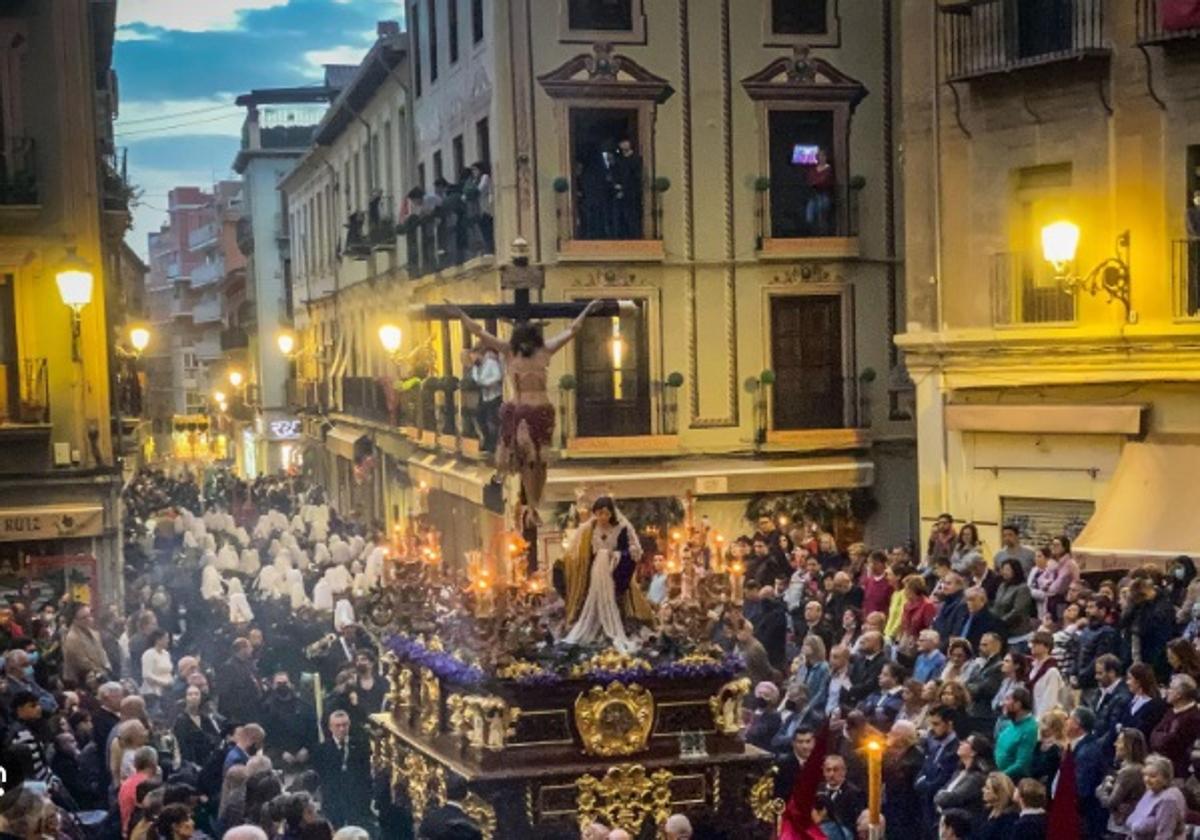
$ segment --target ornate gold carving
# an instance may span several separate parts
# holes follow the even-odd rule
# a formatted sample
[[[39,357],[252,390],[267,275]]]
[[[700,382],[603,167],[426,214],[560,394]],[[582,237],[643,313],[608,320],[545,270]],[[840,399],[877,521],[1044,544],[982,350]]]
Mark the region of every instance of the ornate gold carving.
[[[771,767],[754,783],[749,793],[749,802],[752,812],[757,819],[774,825],[782,814],[785,808],[785,801],[774,796],[774,788],[776,772],[776,768]]]
[[[586,693],[581,693],[575,701],[575,722],[587,754],[601,756],[621,756],[634,754],[645,749],[654,720],[654,699],[650,692],[636,684],[626,686],[613,681],[605,688],[596,686]]]
[[[512,663],[497,669],[496,674],[497,678],[503,680],[515,680],[523,677],[534,676],[544,673],[546,669],[539,665],[525,660],[514,660]]]
[[[715,728],[719,733],[729,735],[737,734],[741,729],[741,700],[750,690],[751,686],[749,678],[744,677],[725,684],[714,696],[709,699],[709,705],[713,718]]]
[[[712,655],[707,653],[699,652],[694,652],[684,656],[677,660],[676,665],[681,666],[716,665],[720,664],[720,660]]]
[[[642,672],[648,672],[652,670],[650,663],[644,659],[621,653],[611,648],[595,655],[574,667],[571,672],[571,678],[584,678],[599,672],[637,671]]]
[[[638,279],[636,273],[629,271],[619,271],[615,269],[607,268],[594,270],[583,276],[579,276],[574,279],[573,285],[577,287],[629,287],[637,285]]]
[[[385,658],[387,665],[386,673],[389,684],[389,691],[386,699],[393,711],[403,711],[410,710],[413,704],[412,679],[412,670],[398,661],[394,655],[389,653]]]
[[[423,734],[431,735],[437,733],[440,727],[441,686],[439,680],[429,668],[421,668],[419,672],[420,692],[419,730]]]
[[[453,695],[447,700],[447,707],[450,712],[449,722],[451,731],[465,740],[471,747],[502,751],[507,743],[507,738],[515,734],[515,724],[522,712],[520,708],[511,706],[504,700],[495,696]]]
[[[791,266],[780,274],[773,275],[768,285],[781,285],[788,286],[806,283],[843,283],[843,278],[831,272],[827,266],[813,262],[804,262]]]
[[[414,819],[419,822],[430,805],[442,805],[446,800],[446,781],[445,770],[438,764],[416,752],[408,752],[397,765],[401,770],[401,782],[407,789]]]
[[[577,791],[577,814],[582,827],[596,821],[612,827],[619,827],[634,835],[638,834],[647,816],[651,816],[657,825],[664,821],[671,815],[671,794],[670,785],[673,775],[670,771],[660,770],[648,775],[645,767],[638,765],[619,765],[609,769],[602,780],[590,775],[580,776],[575,783]]]
[[[492,840],[496,837],[497,823],[497,818],[495,810],[487,801],[473,792],[467,794],[462,803],[463,811],[474,820],[480,829],[483,840]]]

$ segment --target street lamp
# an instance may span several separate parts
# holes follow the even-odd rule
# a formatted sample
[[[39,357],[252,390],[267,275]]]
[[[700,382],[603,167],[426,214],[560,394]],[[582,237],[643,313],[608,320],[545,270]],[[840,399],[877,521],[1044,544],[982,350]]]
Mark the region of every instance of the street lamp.
[[[394,360],[396,360],[402,343],[402,329],[394,324],[389,323],[381,326],[378,332],[379,338],[386,353]]]
[[[235,389],[241,387],[244,381],[244,376],[241,371],[235,369],[231,369],[228,374],[228,379],[230,383]]]
[[[219,403],[225,403],[227,398],[225,393],[220,390],[215,390],[212,395],[215,402]]]
[[[1126,323],[1135,323],[1136,315],[1131,308],[1130,232],[1125,230],[1118,237],[1116,243],[1116,255],[1107,258],[1081,277],[1070,268],[1074,262],[1080,239],[1080,231],[1077,225],[1065,220],[1046,225],[1042,230],[1042,246],[1044,259],[1051,264],[1055,272],[1055,277],[1064,291],[1072,293],[1082,289],[1094,297],[1104,291],[1109,302],[1118,301],[1125,307]]]
[[[72,357],[74,361],[81,361],[79,349],[80,325],[80,315],[83,308],[91,302],[94,282],[94,276],[88,263],[78,256],[73,247],[68,247],[66,256],[56,275],[56,280],[62,302],[72,310]]]
[[[290,357],[295,353],[296,347],[296,339],[294,334],[290,331],[284,330],[279,333],[276,339],[278,348],[283,356]]]
[[[129,332],[129,340],[136,356],[144,352],[148,345],[151,337],[150,331],[144,327],[132,327]]]

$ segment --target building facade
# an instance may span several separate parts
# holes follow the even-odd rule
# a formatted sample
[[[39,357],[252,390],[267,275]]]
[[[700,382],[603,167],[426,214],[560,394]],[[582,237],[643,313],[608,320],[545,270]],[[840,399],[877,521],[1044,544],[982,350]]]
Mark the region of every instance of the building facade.
[[[0,14],[0,289],[0,584],[10,589],[29,577],[44,583],[46,597],[53,597],[53,581],[67,578],[65,570],[76,569],[94,585],[94,593],[114,601],[121,593],[120,487],[121,469],[113,432],[117,413],[110,358],[114,351],[110,328],[120,317],[109,308],[119,297],[120,242],[128,224],[127,190],[116,168],[111,124],[117,108],[115,79],[111,67],[116,3],[75,0],[46,4],[30,1],[5,4]],[[74,313],[64,302],[75,301]]]
[[[1200,259],[1200,17],[1159,0],[1010,3],[996,1],[970,4],[904,3],[902,61],[906,198],[907,327],[900,339],[916,389],[921,521],[926,529],[942,511],[977,523],[985,541],[996,547],[1000,523],[1014,521],[1036,542],[1064,532],[1075,536],[1087,568],[1123,567],[1199,549],[1170,500],[1175,483],[1197,466]]]
[[[897,361],[889,337],[900,297],[898,182],[892,133],[897,86],[891,62],[895,25],[891,4],[733,2],[493,3],[424,0],[408,4],[405,35],[383,27],[379,41],[326,121],[344,122],[282,184],[292,216],[297,315],[308,357],[298,368],[320,420],[309,424],[323,469],[348,511],[388,524],[409,513],[431,511],[451,557],[492,540],[504,512],[474,426],[477,392],[462,386],[465,339],[459,323],[425,322],[411,313],[415,304],[504,302],[500,278],[517,238],[526,240],[547,301],[633,300],[637,316],[589,320],[576,341],[557,356],[548,379],[559,416],[543,518],[574,500],[577,487],[603,488],[624,500],[696,498],[695,510],[727,533],[739,533],[756,497],[789,495],[837,510],[847,539],[901,540],[910,533],[912,435],[892,373]],[[385,322],[402,327],[401,363],[385,354],[376,333]]]
[[[229,422],[236,461],[242,476],[253,477],[290,468],[299,436],[288,423],[291,416],[286,391],[291,369],[290,361],[277,350],[276,338],[280,331],[291,329],[293,314],[293,290],[290,278],[288,217],[279,183],[309,146],[315,128],[336,93],[342,68],[330,65],[323,85],[298,88],[256,90],[237,98],[237,104],[247,109],[241,148],[232,167],[241,176],[244,218],[238,242],[248,260],[235,321],[242,332],[229,336],[226,367],[244,376],[241,388],[232,385]]]

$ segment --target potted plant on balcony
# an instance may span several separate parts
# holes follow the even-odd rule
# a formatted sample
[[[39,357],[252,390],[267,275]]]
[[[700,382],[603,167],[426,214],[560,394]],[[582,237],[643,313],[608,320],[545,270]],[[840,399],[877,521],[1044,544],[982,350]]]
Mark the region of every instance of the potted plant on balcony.
[[[567,446],[568,434],[568,429],[570,425],[570,404],[571,394],[577,387],[577,379],[573,374],[567,373],[561,376],[559,380],[560,445],[564,450]]]
[[[771,187],[771,180],[769,176],[759,175],[753,181],[752,185],[756,195],[755,207],[756,229],[756,249],[761,250],[767,234],[765,226],[767,195]]]
[[[570,190],[570,180],[562,175],[553,179],[552,186],[555,196],[556,230],[556,248],[560,250],[563,241],[573,238],[572,232],[564,228],[566,212],[567,195]]]
[[[677,371],[669,374],[663,382],[662,430],[664,434],[672,435],[678,433],[678,393],[685,380],[683,374]]]
[[[654,223],[654,237],[660,240],[663,236],[663,213],[662,196],[671,188],[671,181],[667,176],[655,176],[651,183],[652,204],[652,212]]]
[[[874,368],[866,367],[859,373],[858,380],[859,385],[858,392],[858,425],[862,428],[869,428],[871,424],[871,399],[869,386],[876,380],[877,374]]]
[[[770,369],[765,369],[756,377],[749,377],[744,384],[745,389],[752,397],[754,401],[755,435],[754,441],[757,448],[766,442],[767,389],[775,383],[775,373]]]

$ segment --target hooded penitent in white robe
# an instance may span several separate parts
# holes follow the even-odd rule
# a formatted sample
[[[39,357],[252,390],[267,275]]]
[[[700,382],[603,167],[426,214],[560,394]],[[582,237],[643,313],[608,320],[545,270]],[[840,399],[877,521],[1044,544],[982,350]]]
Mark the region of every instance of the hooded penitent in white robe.
[[[247,575],[254,575],[258,573],[261,567],[261,563],[257,549],[252,548],[244,548],[240,554],[239,567],[240,572]]]
[[[330,541],[330,551],[333,562],[336,566],[347,566],[352,558],[349,546],[340,540],[336,542]]]
[[[237,571],[239,568],[239,557],[238,553],[231,544],[227,543],[217,552],[217,567],[219,571],[226,572]]]
[[[381,577],[387,553],[386,547],[381,546],[376,546],[367,555],[365,567],[364,571],[367,582],[367,589],[375,586]]]
[[[352,576],[346,565],[336,565],[330,567],[326,572],[323,578],[329,582],[333,594],[338,595],[346,591],[350,586],[352,582]]]
[[[315,544],[313,552],[313,561],[319,568],[329,564],[332,560],[331,554],[327,545],[321,541]]]
[[[208,564],[202,569],[201,588],[201,595],[205,600],[218,599],[223,597],[225,591],[223,581],[221,575],[214,565]]]
[[[229,603],[229,619],[231,624],[242,624],[254,621],[254,614],[244,593],[231,593]]]
[[[250,536],[244,527],[237,527],[233,532],[234,537],[240,546],[245,547],[250,544]]]
[[[332,611],[334,606],[332,589],[327,579],[323,577],[314,586],[312,601],[314,608],[319,611]]]
[[[203,544],[206,551],[217,551],[217,546],[215,538],[213,534],[206,533],[204,536]]]
[[[310,603],[304,588],[301,572],[297,569],[293,569],[288,573],[285,585],[287,589],[292,609],[296,610]]]
[[[261,569],[256,582],[256,589],[263,595],[267,597],[276,597],[283,592],[284,579],[279,570],[273,566],[269,565]]]
[[[199,548],[199,542],[192,531],[189,530],[183,533],[183,546],[187,549],[194,549]]]
[[[340,632],[344,627],[355,623],[355,614],[351,602],[346,599],[341,599],[336,602],[333,621],[335,630]]]

